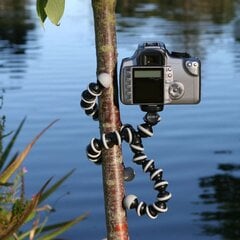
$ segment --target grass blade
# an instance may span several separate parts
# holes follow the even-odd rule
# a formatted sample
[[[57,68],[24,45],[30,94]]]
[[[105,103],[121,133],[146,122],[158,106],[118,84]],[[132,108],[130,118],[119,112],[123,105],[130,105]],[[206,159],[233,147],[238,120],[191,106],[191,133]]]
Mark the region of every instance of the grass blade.
[[[81,221],[85,219],[88,215],[87,213],[84,214],[74,219],[67,221],[62,222],[55,224],[50,225],[43,227],[42,232],[47,232],[55,230],[59,228],[61,228],[67,225],[73,221],[77,221],[75,220]]]
[[[45,227],[43,230],[46,231],[52,230],[53,229],[57,229],[49,233],[48,233],[43,236],[37,239],[40,240],[51,240],[63,233],[73,226],[86,218],[87,214],[84,215],[82,215],[72,220],[58,224]]]
[[[43,193],[40,199],[40,203],[44,201],[47,198],[54,192],[55,192],[58,187],[60,187],[61,184],[71,175],[72,175],[75,170],[76,169],[73,169],[54,184],[48,189]]]
[[[27,205],[24,210],[21,216],[13,216],[10,223],[2,228],[0,232],[0,238],[1,240],[5,240],[9,239],[9,237],[21,227],[32,213],[33,213],[38,205],[39,201],[40,198],[42,193],[51,180],[50,178],[44,185],[41,189],[32,199]]]
[[[25,159],[26,157],[29,153],[33,146],[40,137],[58,120],[55,120],[39,133],[33,140],[16,158],[6,169],[5,171],[0,174],[0,182],[3,184],[7,182],[8,180],[12,175],[18,168]]]
[[[21,122],[17,130],[16,129],[16,133],[13,136],[11,140],[7,146],[0,159],[0,171],[4,165],[11,150],[21,130],[26,119],[25,117]]]

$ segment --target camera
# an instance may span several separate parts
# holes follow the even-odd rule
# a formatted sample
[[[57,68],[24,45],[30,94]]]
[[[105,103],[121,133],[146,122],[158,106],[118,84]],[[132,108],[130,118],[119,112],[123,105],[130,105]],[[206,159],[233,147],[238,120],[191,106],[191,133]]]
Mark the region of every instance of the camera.
[[[139,45],[132,57],[124,58],[121,65],[120,72],[120,94],[122,103],[129,105],[136,104],[149,106],[171,104],[196,104],[200,102],[201,74],[201,63],[199,59],[195,57],[191,57],[188,53],[176,52],[169,52],[166,48],[164,43],[160,42],[146,42]]]

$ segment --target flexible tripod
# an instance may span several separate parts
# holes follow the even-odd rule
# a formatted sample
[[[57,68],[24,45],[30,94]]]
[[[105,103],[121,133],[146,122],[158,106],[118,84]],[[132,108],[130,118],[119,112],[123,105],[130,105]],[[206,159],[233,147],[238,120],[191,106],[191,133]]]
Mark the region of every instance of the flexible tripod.
[[[146,113],[143,119],[145,122],[137,126],[137,131],[131,124],[126,124],[122,125],[119,131],[116,131],[107,133],[103,133],[100,139],[93,138],[86,149],[88,159],[96,164],[101,164],[102,160],[102,150],[111,148],[115,145],[121,145],[123,141],[128,143],[133,154],[133,162],[139,165],[141,165],[144,172],[150,174],[150,179],[154,184],[153,188],[157,193],[156,201],[151,204],[148,204],[143,201],[139,201],[137,196],[133,195],[128,195],[123,198],[123,206],[127,209],[135,209],[139,217],[146,214],[152,219],[157,218],[158,214],[166,212],[168,209],[166,203],[171,197],[171,194],[166,189],[169,183],[163,179],[163,170],[155,167],[154,160],[150,160],[145,154],[142,142],[142,138],[153,137],[153,126],[160,122],[160,115],[157,113],[163,109],[163,107],[158,105],[159,106],[141,106],[141,109]],[[93,118],[93,120],[98,120],[98,112],[97,97],[101,95],[103,89],[108,87],[110,84],[110,79],[109,74],[103,73],[99,75],[96,83],[90,83],[87,90],[83,91],[80,105],[85,111],[85,113]],[[134,171],[130,168],[124,168],[124,176],[126,181],[131,181],[134,177]]]

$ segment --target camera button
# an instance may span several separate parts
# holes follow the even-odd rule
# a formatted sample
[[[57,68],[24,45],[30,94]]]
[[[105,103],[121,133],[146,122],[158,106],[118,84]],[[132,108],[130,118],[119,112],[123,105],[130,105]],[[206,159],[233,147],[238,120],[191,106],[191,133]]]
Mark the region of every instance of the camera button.
[[[173,82],[173,72],[171,67],[167,67],[165,70],[165,82],[168,83]]]
[[[168,91],[169,91],[170,98],[174,100],[180,99],[184,94],[184,85],[182,83],[178,82],[175,82],[171,84]]]
[[[126,72],[126,76],[127,78],[131,78],[131,72]]]
[[[126,78],[126,81],[125,81],[127,85],[131,85],[131,79],[130,78]]]
[[[199,63],[196,61],[189,61],[189,60],[185,62],[186,69],[187,69],[189,73],[195,76],[198,76],[199,74]]]

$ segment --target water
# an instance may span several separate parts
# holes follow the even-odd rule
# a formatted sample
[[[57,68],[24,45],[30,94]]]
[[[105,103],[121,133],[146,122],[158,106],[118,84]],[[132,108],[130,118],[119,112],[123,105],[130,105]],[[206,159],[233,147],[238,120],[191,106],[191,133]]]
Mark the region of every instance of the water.
[[[155,159],[157,166],[164,169],[164,178],[169,181],[169,189],[173,196],[168,205],[169,211],[153,221],[145,217],[140,218],[133,212],[128,213],[129,228],[131,239],[166,239],[171,240],[180,239],[239,239],[239,201],[240,197],[239,185],[240,128],[239,95],[240,87],[238,74],[240,69],[240,43],[234,37],[234,23],[239,12],[239,1],[201,1],[179,1],[169,6],[168,1],[157,2],[152,0],[147,3],[143,1],[124,1],[119,3],[117,15],[118,45],[119,63],[123,57],[131,56],[140,40],[159,40],[164,42],[170,51],[186,51],[202,59],[202,99],[200,105],[188,106],[166,106],[161,114],[162,122],[154,128],[154,137],[143,141],[148,157]],[[106,237],[102,187],[101,168],[93,165],[85,158],[85,147],[92,137],[99,137],[98,124],[87,117],[79,107],[80,95],[90,81],[95,81],[96,60],[95,55],[93,22],[90,1],[84,0],[72,0],[67,2],[66,10],[60,27],[56,27],[47,22],[44,31],[35,15],[34,1],[29,2],[22,0],[20,5],[7,12],[3,11],[0,16],[0,87],[4,89],[2,114],[6,115],[6,132],[16,129],[21,120],[27,115],[27,121],[16,145],[15,149],[22,149],[40,131],[54,119],[60,119],[38,142],[24,164],[28,170],[26,178],[27,191],[29,196],[38,190],[51,175],[56,179],[62,176],[69,170],[76,168],[75,173],[54,196],[50,202],[58,211],[50,216],[53,221],[65,220],[88,211],[90,217],[63,235],[69,239],[101,239]],[[152,203],[155,196],[147,177],[142,173],[141,169],[136,169],[137,175],[135,181],[126,184],[126,192],[136,194],[142,199]],[[135,106],[121,106],[122,122],[136,125],[142,123],[143,113]],[[126,164],[132,166],[130,150],[124,145],[124,156]],[[0,2],[0,9],[5,5]]]

